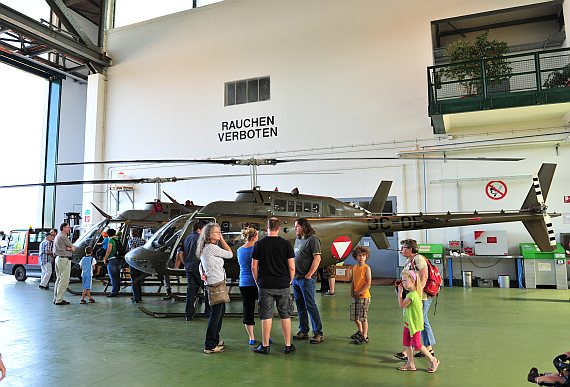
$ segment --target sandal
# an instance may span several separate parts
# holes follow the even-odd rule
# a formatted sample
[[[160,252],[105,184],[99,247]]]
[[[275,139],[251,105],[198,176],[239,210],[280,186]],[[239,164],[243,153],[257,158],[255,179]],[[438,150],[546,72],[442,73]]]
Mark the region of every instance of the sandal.
[[[428,368],[427,372],[430,373],[435,373],[440,363],[441,362],[437,359],[436,358],[434,362],[430,362],[430,368]]]
[[[89,303],[93,303],[96,301],[92,298],[90,298],[89,301]]]
[[[406,355],[402,352],[394,354],[394,358],[395,357],[403,361],[407,361],[408,359]]]
[[[398,368],[398,370],[405,371],[416,371],[415,365],[411,365],[407,362],[406,364]]]
[[[421,352],[416,352],[418,353],[414,354],[414,357],[425,357],[425,355]],[[433,349],[429,351],[432,356],[434,356],[434,351]]]
[[[82,300],[81,299],[80,304],[86,304],[88,303],[84,300]]]

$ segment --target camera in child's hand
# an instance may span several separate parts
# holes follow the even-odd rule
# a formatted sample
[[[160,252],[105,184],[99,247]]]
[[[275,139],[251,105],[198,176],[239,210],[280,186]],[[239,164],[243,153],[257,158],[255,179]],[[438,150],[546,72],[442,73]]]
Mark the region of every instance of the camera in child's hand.
[[[395,282],[395,286],[394,284],[396,294],[398,294],[398,289],[399,285],[403,282],[400,280],[396,280]]]

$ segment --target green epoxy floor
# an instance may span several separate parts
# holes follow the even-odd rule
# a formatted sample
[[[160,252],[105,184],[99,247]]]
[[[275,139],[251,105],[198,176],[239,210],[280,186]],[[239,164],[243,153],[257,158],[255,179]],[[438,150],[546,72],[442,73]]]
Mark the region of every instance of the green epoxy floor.
[[[284,344],[278,319],[274,319],[272,353],[268,356],[255,354],[247,343],[248,338],[240,318],[225,318],[221,334],[227,345],[224,353],[207,355],[202,352],[207,320],[201,317],[189,323],[179,318],[162,319],[146,316],[126,297],[114,298],[96,297],[96,304],[80,305],[80,296],[66,294],[65,299],[73,304],[66,306],[52,305],[53,292],[38,290],[39,279],[30,278],[25,282],[16,282],[14,277],[0,274],[0,351],[7,369],[7,375],[0,386],[186,386],[194,385],[269,386],[370,386],[531,386],[525,379],[530,367],[537,366],[541,372],[553,372],[552,359],[563,351],[570,350],[567,329],[570,308],[569,291],[539,289],[535,290],[486,288],[444,288],[439,297],[436,316],[429,315],[438,342],[434,348],[441,365],[435,374],[427,374],[428,360],[418,359],[416,372],[403,372],[396,369],[401,363],[392,354],[401,349],[402,316],[392,287],[372,286],[372,301],[369,314],[370,344],[358,346],[350,343],[349,336],[357,330],[348,317],[350,299],[348,283],[337,283],[336,298],[317,295],[326,341],[317,345],[296,341],[297,351],[286,356],[282,352]],[[183,312],[184,302],[164,301],[159,297],[146,297],[141,305],[153,311]],[[226,310],[241,312],[241,302],[231,302]],[[81,283],[71,283],[70,288],[81,291]],[[94,290],[102,290],[101,284],[94,280]],[[255,329],[260,339],[261,331],[259,322]],[[294,334],[299,321],[295,318],[293,324]],[[144,291],[156,291],[156,287],[147,287]]]

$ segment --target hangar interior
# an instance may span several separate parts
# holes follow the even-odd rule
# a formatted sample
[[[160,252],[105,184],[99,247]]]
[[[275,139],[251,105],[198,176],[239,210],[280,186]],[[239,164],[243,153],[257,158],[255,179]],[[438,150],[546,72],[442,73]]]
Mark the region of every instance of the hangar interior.
[[[412,0],[406,7],[397,2],[322,0],[226,0],[217,2],[185,1],[170,9],[154,5],[132,5],[122,0],[46,0],[50,12],[41,17],[28,17],[18,3],[0,2],[0,61],[46,80],[40,182],[169,178],[190,178],[169,183],[74,185],[40,188],[36,220],[37,227],[57,227],[67,212],[78,212],[86,229],[104,219],[93,205],[114,216],[127,209],[142,209],[147,202],[164,198],[163,191],[182,204],[188,199],[201,206],[219,200],[234,200],[239,190],[251,188],[250,166],[182,162],[170,164],[142,162],[112,163],[116,160],[210,159],[307,159],[303,162],[258,166],[258,183],[263,189],[333,197],[363,205],[372,198],[382,180],[390,180],[393,212],[404,214],[519,210],[532,184],[532,175],[545,163],[558,164],[546,201],[554,230],[558,244],[570,230],[570,194],[567,187],[570,132],[569,44],[565,27],[570,1],[466,0],[460,2]],[[534,242],[522,222],[398,231],[390,245],[397,250],[399,239],[414,238],[420,243],[449,245],[452,240],[474,248],[481,232],[505,235],[505,248],[491,258],[455,258],[453,268],[444,260],[442,269],[446,276],[461,280],[463,271],[472,271],[477,277],[495,279],[500,275],[521,276],[513,260],[494,257],[498,255],[520,256],[522,243]],[[445,78],[454,68],[446,59],[445,48],[456,40],[473,41],[485,31],[490,39],[508,43],[509,76],[498,84],[482,87],[473,94],[462,95],[465,79]],[[23,187],[1,193],[12,209],[27,207]],[[396,251],[381,259],[391,267],[375,277],[392,277],[400,263]],[[556,87],[545,82],[558,74],[567,79]],[[518,161],[473,160],[473,158],[522,158]],[[104,161],[108,164],[58,165],[64,163]],[[520,289],[512,289],[507,298],[512,301]],[[126,18],[140,7],[142,16]],[[538,309],[538,313],[555,313],[556,309]],[[563,259],[564,271],[569,272],[570,261]],[[16,219],[12,228],[27,228]],[[7,208],[1,210],[0,218],[9,216]],[[441,379],[433,385],[451,385]],[[535,292],[531,299],[542,300]]]

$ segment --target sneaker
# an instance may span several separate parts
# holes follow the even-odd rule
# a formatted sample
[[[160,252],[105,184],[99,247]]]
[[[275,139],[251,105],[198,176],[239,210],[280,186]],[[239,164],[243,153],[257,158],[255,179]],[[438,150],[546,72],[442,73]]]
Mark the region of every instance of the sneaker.
[[[314,336],[308,341],[312,344],[317,344],[323,341],[324,341],[324,337],[321,335],[315,333]]]
[[[354,340],[362,336],[363,335],[362,332],[358,331],[356,333],[350,336],[350,338]]]
[[[362,334],[361,336],[356,339],[355,338],[354,344],[361,345],[361,344],[365,344],[369,342],[369,338],[367,337],[365,338]]]
[[[323,296],[335,296],[335,293],[328,291],[324,293],[323,292]]]
[[[539,375],[538,373],[538,369],[534,367],[532,368],[531,368],[530,372],[529,372],[527,380],[532,383],[536,383],[536,379]]]
[[[205,348],[204,353],[209,354],[214,353],[218,353],[223,352],[225,348],[220,346],[218,346],[213,349],[208,350],[206,349]]]
[[[270,353],[270,347],[268,346],[263,346],[261,343],[258,347],[254,348],[254,352],[262,354],[267,355]]]
[[[70,303],[70,302],[63,300],[57,303],[54,304],[56,305],[69,305]]]
[[[162,300],[168,300],[172,299],[172,295],[171,292],[167,292],[166,296],[162,298],[164,299]]]
[[[288,354],[294,351],[295,351],[296,347],[291,343],[291,345],[289,346],[285,346],[284,351],[285,354]]]
[[[295,335],[294,334],[293,339],[296,340],[308,339],[309,337],[308,333],[304,333],[301,331],[300,331]]]

